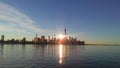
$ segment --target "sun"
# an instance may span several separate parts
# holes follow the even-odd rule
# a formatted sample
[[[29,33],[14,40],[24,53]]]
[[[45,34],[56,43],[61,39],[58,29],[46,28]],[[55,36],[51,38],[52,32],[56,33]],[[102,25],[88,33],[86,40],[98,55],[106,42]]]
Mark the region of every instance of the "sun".
[[[63,33],[62,35],[61,33],[59,36],[59,39],[63,39],[64,37]]]

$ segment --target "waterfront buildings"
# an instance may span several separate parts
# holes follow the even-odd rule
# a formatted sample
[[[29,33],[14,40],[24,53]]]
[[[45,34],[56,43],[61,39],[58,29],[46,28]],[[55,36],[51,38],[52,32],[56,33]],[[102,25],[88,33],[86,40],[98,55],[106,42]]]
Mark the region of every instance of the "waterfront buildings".
[[[48,36],[47,40],[44,35],[38,36],[36,33],[36,35],[32,41],[27,41],[25,37],[21,40],[16,39],[18,40],[13,39],[5,41],[4,39],[4,35],[1,35],[1,38],[0,43],[13,44],[59,44],[72,45],[83,45],[86,43],[83,41],[77,40],[77,38],[74,38],[70,36],[68,38],[66,29],[65,27],[63,34],[62,32],[59,36],[53,35],[53,37]]]
[[[4,41],[4,35],[1,35],[1,41]]]
[[[79,45],[77,44],[82,45],[86,43],[83,41],[77,40],[77,38],[74,38],[70,36],[68,38],[66,29],[65,27],[63,34],[62,32],[59,36],[54,35],[51,39],[49,35],[47,40],[43,34],[40,39],[40,37],[37,37],[37,34],[36,37],[34,39],[34,44],[67,44],[71,45],[69,44],[74,45],[72,44]]]

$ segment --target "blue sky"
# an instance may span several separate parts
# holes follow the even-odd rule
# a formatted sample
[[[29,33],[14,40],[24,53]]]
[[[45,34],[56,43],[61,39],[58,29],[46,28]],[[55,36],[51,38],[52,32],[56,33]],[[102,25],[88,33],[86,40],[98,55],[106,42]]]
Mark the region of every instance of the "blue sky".
[[[85,40],[88,43],[97,43],[102,44],[100,43],[107,44],[120,44],[119,39],[120,41],[120,30],[119,32],[120,26],[119,28],[120,24],[120,1],[118,0],[1,0],[0,3],[0,34],[4,34],[6,36],[6,40],[8,38],[16,38],[20,39],[25,36],[26,37],[30,40],[33,39],[33,38],[36,33],[40,36],[44,34],[47,37],[49,35],[53,36],[55,33],[56,35],[62,32],[64,28],[67,28],[67,31],[68,35],[75,37],[76,37],[81,40]]]

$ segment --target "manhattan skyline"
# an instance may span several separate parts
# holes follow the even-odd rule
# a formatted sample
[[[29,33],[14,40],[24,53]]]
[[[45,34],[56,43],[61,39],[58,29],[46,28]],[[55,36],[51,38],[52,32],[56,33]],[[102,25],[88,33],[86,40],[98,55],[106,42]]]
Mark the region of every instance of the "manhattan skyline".
[[[61,0],[19,0],[21,1],[15,0],[11,0],[13,1],[7,0],[1,0],[0,3],[0,35],[5,35],[5,40],[13,38],[17,39],[21,39],[26,36],[27,40],[32,40],[35,36],[35,34],[38,34],[39,36],[43,35],[48,36],[58,35],[62,32],[64,28],[66,28],[68,33],[67,34],[71,36],[76,37],[80,40],[84,40],[87,44],[120,44],[119,39],[120,41],[120,36],[119,38],[120,33],[119,28],[120,30],[119,24],[120,26],[120,18],[119,20],[120,14],[120,4],[119,6],[120,1],[118,0],[105,0]]]

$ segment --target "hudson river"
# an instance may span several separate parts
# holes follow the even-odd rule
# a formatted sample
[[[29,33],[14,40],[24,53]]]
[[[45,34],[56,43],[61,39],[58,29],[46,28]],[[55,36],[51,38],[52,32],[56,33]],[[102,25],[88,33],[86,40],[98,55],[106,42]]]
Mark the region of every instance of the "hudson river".
[[[98,45],[87,45],[83,46],[77,45],[0,45],[0,68],[120,68],[120,46]]]

